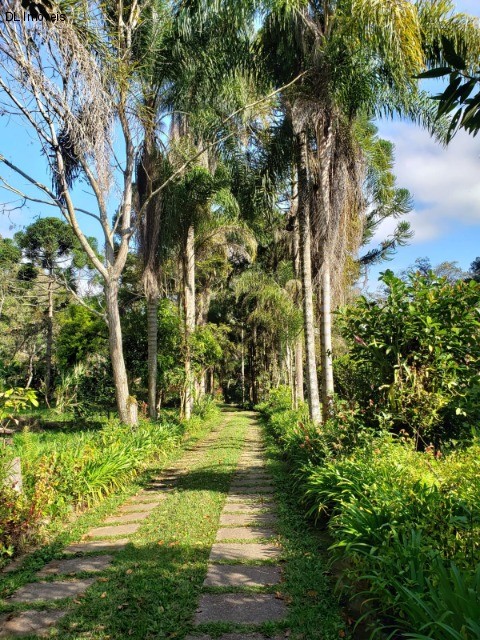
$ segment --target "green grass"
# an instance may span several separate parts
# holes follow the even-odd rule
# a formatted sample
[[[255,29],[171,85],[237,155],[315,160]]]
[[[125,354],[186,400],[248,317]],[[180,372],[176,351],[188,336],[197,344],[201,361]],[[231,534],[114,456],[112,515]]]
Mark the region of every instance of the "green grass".
[[[156,475],[173,462],[183,455],[185,448],[192,446],[198,441],[206,436],[209,431],[220,423],[221,418],[217,415],[211,419],[203,421],[197,420],[191,422],[180,446],[174,449],[169,450],[167,455],[161,460],[151,460],[146,470],[118,491],[106,497],[102,501],[86,511],[70,515],[70,520],[60,519],[54,520],[50,525],[48,531],[48,543],[41,545],[26,555],[17,571],[5,574],[0,573],[0,613],[18,608],[26,608],[19,605],[14,606],[6,601],[2,603],[1,599],[5,598],[22,585],[35,580],[34,574],[48,561],[62,557],[62,549],[72,542],[79,540],[82,535],[91,528],[100,525],[105,518],[113,513],[130,496],[136,493],[142,487],[146,485],[150,478]]]
[[[45,604],[45,608],[68,608],[69,612],[53,633],[60,640],[86,639],[99,640],[182,638],[193,630],[192,622],[201,592],[233,592],[233,589],[201,589],[207,569],[209,555],[218,527],[218,522],[243,443],[245,431],[252,418],[248,413],[223,413],[228,418],[225,427],[197,461],[189,463],[189,472],[177,479],[176,487],[142,525],[125,550],[116,554],[113,563],[81,599]],[[283,552],[280,562],[284,570],[284,581],[278,586],[244,590],[250,593],[275,592],[289,604],[287,619],[278,623],[265,623],[259,630],[269,636],[287,632],[293,640],[335,640],[342,635],[344,627],[337,600],[332,594],[332,586],[326,574],[321,541],[304,520],[286,468],[274,443],[268,442],[268,466],[276,481],[279,519],[278,526]],[[9,585],[8,591],[33,578],[33,573],[52,557],[60,557],[63,544],[75,539],[89,527],[97,524],[135,489],[132,484],[132,491],[108,498],[102,506],[79,518],[75,531],[58,537],[56,543],[29,558],[23,570],[7,578]],[[226,632],[251,631],[253,627],[224,623],[202,625],[198,630],[216,636]],[[8,605],[8,601],[3,604],[3,612],[31,608],[24,605]],[[265,565],[278,561],[268,560]]]

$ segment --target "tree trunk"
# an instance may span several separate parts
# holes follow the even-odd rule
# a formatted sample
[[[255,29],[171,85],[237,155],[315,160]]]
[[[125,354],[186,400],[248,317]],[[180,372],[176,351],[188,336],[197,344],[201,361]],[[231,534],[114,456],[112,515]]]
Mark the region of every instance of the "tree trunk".
[[[295,345],[294,362],[295,373],[294,386],[295,395],[294,396],[294,405],[297,409],[299,403],[304,401],[304,387],[303,364],[303,336],[300,334],[296,339]],[[293,198],[294,202],[293,209],[295,217],[293,231],[293,263],[295,279],[301,280],[300,245],[300,241],[298,217],[298,194],[294,194]]]
[[[244,336],[244,330],[242,326],[241,333],[241,371],[242,393],[242,406],[245,406],[245,359]]]
[[[148,402],[149,416],[152,420],[157,418],[157,387],[158,367],[157,362],[158,340],[158,297],[154,295],[147,298],[147,329],[148,351]]]
[[[118,280],[110,279],[105,285],[106,306],[109,334],[109,346],[116,396],[118,412],[121,421],[126,424],[135,426],[138,422],[137,407],[136,399],[130,396],[126,369],[123,352],[122,333],[118,301]]]
[[[29,389],[31,385],[33,380],[34,370],[34,358],[36,354],[36,349],[34,345],[33,348],[32,353],[29,354],[28,375],[27,381],[25,385],[25,389]]]
[[[307,137],[305,131],[301,131],[296,135],[297,141],[298,197],[298,214],[300,245],[300,256],[304,319],[307,383],[309,410],[311,420],[315,423],[321,423],[321,416],[316,361],[314,315],[311,258],[311,236],[309,202],[309,193],[307,149]]]
[[[321,302],[321,323],[322,327],[321,338],[322,385],[322,407],[323,419],[326,420],[333,414],[333,401],[334,387],[332,357],[331,324],[331,288],[329,262],[326,259],[323,266],[322,277]]]
[[[53,335],[53,289],[54,283],[52,270],[50,270],[48,281],[48,299],[47,322],[46,349],[45,366],[45,399],[48,406],[49,404],[51,393],[52,363]]]
[[[301,336],[296,340],[295,347],[295,378],[294,382],[295,386],[295,408],[298,408],[299,403],[304,401],[304,386],[303,363],[303,339]]]
[[[214,376],[215,368],[213,367],[210,368],[209,379],[209,392],[213,397],[215,393],[214,380]]]
[[[258,402],[258,382],[257,359],[257,353],[258,349],[257,340],[257,328],[255,324],[252,330],[251,353],[251,401],[255,406]]]
[[[195,330],[195,250],[194,243],[195,237],[193,224],[188,227],[185,245],[183,274],[184,280],[185,330],[185,397],[184,416],[187,421],[191,417],[193,408],[194,398],[193,394],[194,380],[192,364],[190,339]]]

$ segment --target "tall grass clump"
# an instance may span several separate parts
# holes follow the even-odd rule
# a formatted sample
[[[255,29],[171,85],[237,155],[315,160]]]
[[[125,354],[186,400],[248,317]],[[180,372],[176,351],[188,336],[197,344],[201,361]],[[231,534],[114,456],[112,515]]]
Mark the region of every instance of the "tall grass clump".
[[[27,543],[32,543],[44,537],[50,526],[78,510],[97,503],[110,494],[123,488],[156,460],[160,461],[180,444],[185,426],[173,418],[169,421],[152,423],[145,421],[133,429],[114,420],[105,421],[103,428],[94,430],[53,432],[33,432],[26,429],[14,436],[14,447],[5,448],[0,456],[0,563],[18,551]],[[23,480],[23,492],[20,496],[5,483],[6,470],[13,455],[21,457]]]

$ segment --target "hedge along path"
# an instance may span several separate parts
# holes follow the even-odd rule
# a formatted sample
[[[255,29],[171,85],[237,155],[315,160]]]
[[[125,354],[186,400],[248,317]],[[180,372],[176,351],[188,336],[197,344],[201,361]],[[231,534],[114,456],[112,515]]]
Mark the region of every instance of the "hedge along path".
[[[204,440],[187,450],[186,454],[138,493],[130,498],[100,526],[92,529],[79,542],[66,547],[62,558],[48,563],[35,575],[38,580],[20,587],[5,603],[12,612],[0,618],[0,638],[21,637],[31,638],[53,634],[57,638],[101,638],[124,637],[143,638],[158,637],[162,628],[174,635],[179,623],[186,625],[194,610],[195,594],[183,599],[183,611],[171,590],[180,587],[180,597],[195,589],[195,580],[201,583],[201,563],[205,568],[222,501],[238,457],[248,417],[225,413],[222,426],[212,430]]]

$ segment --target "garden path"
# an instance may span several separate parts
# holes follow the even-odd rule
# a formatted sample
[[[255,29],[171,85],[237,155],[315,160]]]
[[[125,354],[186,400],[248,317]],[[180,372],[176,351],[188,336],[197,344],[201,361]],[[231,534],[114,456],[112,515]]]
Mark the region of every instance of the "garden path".
[[[225,629],[222,640],[261,640],[264,636],[259,631],[284,618],[287,612],[286,604],[275,586],[282,580],[281,551],[276,538],[276,520],[273,484],[266,470],[261,431],[252,413],[242,412],[243,428],[232,431],[229,437],[241,434],[237,449],[242,448],[235,472],[229,456],[217,458],[216,474],[223,474],[230,486],[227,496],[221,495],[224,505],[214,543],[210,550],[208,566],[195,613],[191,606],[188,640],[207,640]],[[59,636],[67,638],[109,638],[101,633],[105,627],[99,619],[95,634],[83,633],[80,626],[74,633],[65,623],[75,605],[81,605],[85,593],[93,586],[110,579],[105,577],[120,554],[135,542],[135,534],[149,523],[162,505],[167,508],[169,497],[189,488],[181,482],[192,473],[199,474],[212,467],[207,458],[216,449],[221,450],[222,433],[232,420],[240,414],[229,413],[221,427],[213,430],[204,440],[186,452],[182,458],[155,478],[144,488],[120,507],[115,514],[105,519],[101,526],[91,529],[82,540],[65,548],[63,557],[49,562],[36,575],[36,580],[22,586],[8,600],[15,609],[0,620],[0,638],[49,636],[57,626]],[[171,507],[167,509],[170,519],[175,520],[177,512],[173,501]],[[168,613],[159,607],[160,616]],[[135,562],[135,571],[143,569]],[[120,611],[129,602],[117,606]],[[189,533],[186,529],[185,540],[189,540]],[[158,637],[146,632],[145,637]],[[159,530],[153,534],[158,539]]]

